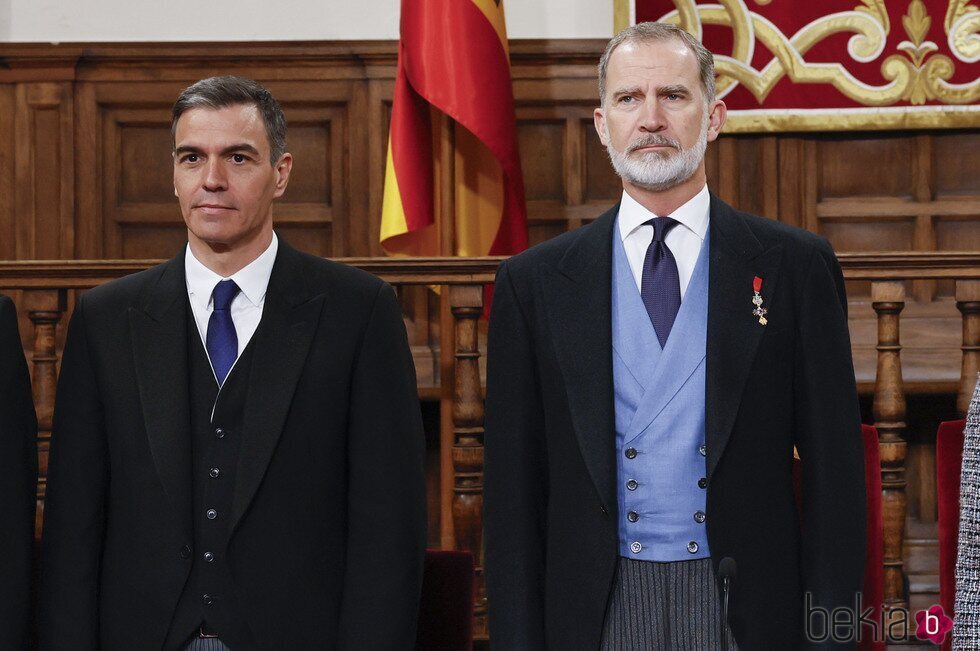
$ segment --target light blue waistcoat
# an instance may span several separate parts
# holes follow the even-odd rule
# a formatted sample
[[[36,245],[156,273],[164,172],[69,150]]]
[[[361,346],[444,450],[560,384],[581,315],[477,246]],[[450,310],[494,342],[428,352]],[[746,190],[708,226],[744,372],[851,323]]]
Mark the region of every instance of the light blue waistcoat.
[[[706,531],[705,464],[705,378],[709,241],[707,235],[665,347],[661,347],[632,275],[617,224],[613,229],[612,329],[620,554],[625,557],[650,561],[679,561],[710,557]]]

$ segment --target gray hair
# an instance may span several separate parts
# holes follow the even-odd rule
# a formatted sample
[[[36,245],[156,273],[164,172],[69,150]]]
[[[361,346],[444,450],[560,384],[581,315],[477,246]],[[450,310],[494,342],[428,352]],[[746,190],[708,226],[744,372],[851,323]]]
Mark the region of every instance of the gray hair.
[[[676,25],[656,22],[643,22],[632,26],[620,32],[609,41],[600,59],[598,66],[598,81],[600,101],[605,106],[606,77],[609,60],[613,52],[624,43],[644,43],[665,41],[671,39],[679,39],[693,52],[698,63],[702,89],[705,95],[705,102],[711,102],[715,97],[715,76],[713,55],[693,36]]]
[[[270,147],[270,163],[274,166],[286,151],[287,122],[280,105],[268,90],[254,80],[232,76],[217,76],[201,80],[184,89],[178,97],[173,107],[171,128],[172,136],[175,145],[176,126],[180,116],[191,109],[202,108],[213,110],[240,105],[253,105],[257,107],[262,116]]]

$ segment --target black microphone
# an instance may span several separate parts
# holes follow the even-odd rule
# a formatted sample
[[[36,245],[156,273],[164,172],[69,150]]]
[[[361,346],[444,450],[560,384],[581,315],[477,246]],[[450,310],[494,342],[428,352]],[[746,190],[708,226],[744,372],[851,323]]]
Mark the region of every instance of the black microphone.
[[[728,651],[732,648],[730,637],[730,632],[728,624],[729,598],[736,574],[736,563],[734,559],[730,557],[725,557],[721,559],[718,568],[718,579],[721,585],[722,603],[722,616],[721,629],[723,648],[724,651]]]

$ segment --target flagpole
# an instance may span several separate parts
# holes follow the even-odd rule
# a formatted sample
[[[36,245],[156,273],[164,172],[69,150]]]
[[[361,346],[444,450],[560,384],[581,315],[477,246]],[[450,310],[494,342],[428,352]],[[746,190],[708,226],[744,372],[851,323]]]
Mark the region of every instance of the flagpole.
[[[455,377],[455,325],[449,302],[449,292],[444,288],[440,295],[440,477],[441,548],[446,549],[456,549],[453,517],[454,473],[452,454],[455,438],[452,409],[454,399]],[[438,198],[436,222],[439,233],[439,255],[452,257],[455,253],[455,121],[442,112],[434,111],[438,116],[438,125],[435,148],[438,152],[437,185]]]

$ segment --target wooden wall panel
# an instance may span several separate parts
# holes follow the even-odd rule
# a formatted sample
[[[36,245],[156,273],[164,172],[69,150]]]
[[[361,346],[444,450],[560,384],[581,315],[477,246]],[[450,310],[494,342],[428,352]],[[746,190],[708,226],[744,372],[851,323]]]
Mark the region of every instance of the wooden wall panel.
[[[935,190],[937,198],[961,198],[969,202],[977,196],[977,178],[980,171],[980,133],[962,132],[952,132],[945,134],[938,134],[933,137],[934,175]]]
[[[15,150],[15,122],[12,118],[15,114],[15,102],[16,86],[9,84],[0,84],[0,257],[7,259],[17,259],[16,232],[16,222],[14,206],[15,170],[16,155]]]
[[[584,200],[593,203],[616,201],[622,192],[621,180],[613,173],[606,149],[601,143],[598,135],[593,126],[592,119],[582,120],[580,127],[584,133]]]
[[[15,224],[14,238],[16,257],[54,259],[71,256],[73,233],[72,221],[74,205],[73,134],[73,90],[70,83],[22,83],[15,87],[13,118],[14,129],[13,148],[14,157],[12,207]]]

